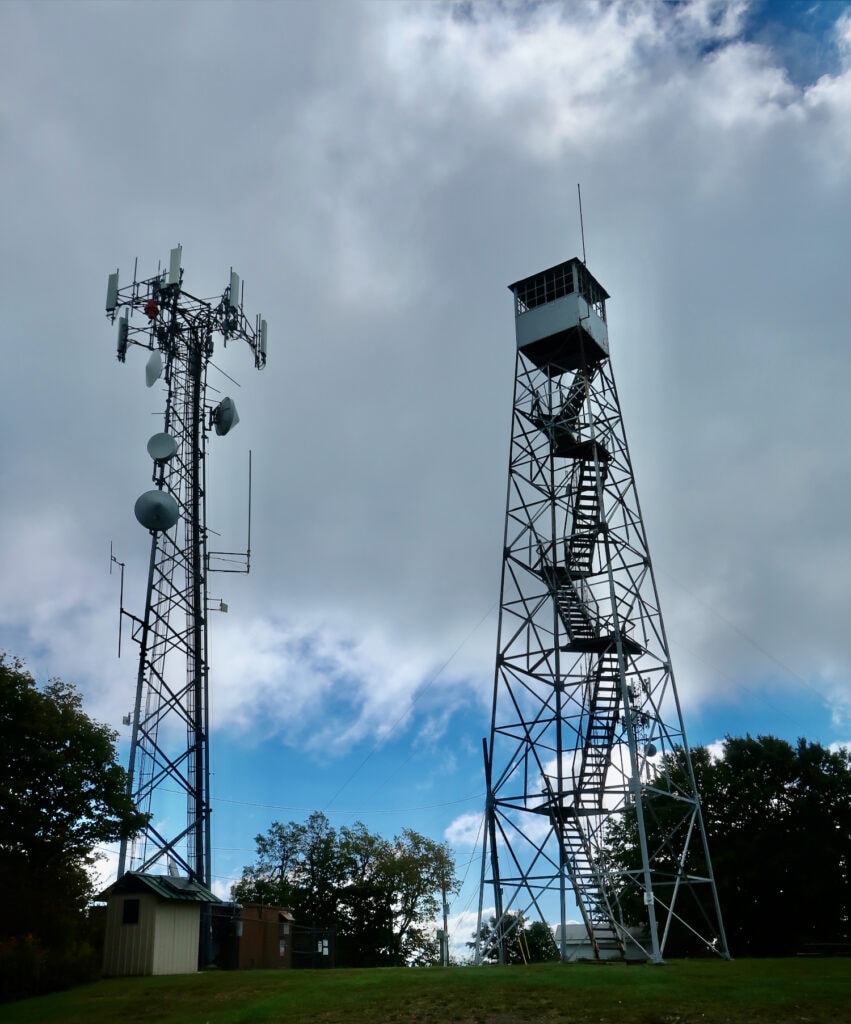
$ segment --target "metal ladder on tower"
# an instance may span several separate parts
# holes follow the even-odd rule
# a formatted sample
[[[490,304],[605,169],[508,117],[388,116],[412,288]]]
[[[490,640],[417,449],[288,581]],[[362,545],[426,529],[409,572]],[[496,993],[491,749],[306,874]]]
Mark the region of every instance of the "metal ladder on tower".
[[[599,466],[601,475],[605,478],[605,461],[588,457],[578,460],[573,527],[571,535],[566,541],[566,572],[560,575],[555,597],[562,621],[572,643],[578,646],[595,640],[601,635],[595,600],[586,582],[593,569],[593,560],[597,542],[600,509],[596,467]]]
[[[596,958],[625,956],[625,947],[616,928],[599,871],[595,867],[587,830],[583,827],[582,820],[602,809],[606,780],[620,708],[620,664],[614,643],[605,644],[595,599],[586,580],[592,574],[600,521],[600,490],[606,478],[608,455],[597,443],[581,443],[575,421],[581,410],[586,381],[577,373],[563,407],[573,416],[562,420],[570,434],[570,447],[553,437],[554,452],[576,459],[572,531],[565,544],[565,572],[554,572],[556,605],[574,651],[585,649],[594,659],[585,684],[585,736],[572,807],[557,815],[559,835],[576,896]]]
[[[620,666],[617,648],[613,645],[599,654],[595,668],[589,675],[588,705],[583,754],[579,772],[577,802],[581,807],[598,810],[602,808],[605,790],[606,775],[610,765],[615,732],[621,709]]]
[[[595,865],[586,833],[581,827],[575,813],[575,809],[565,809],[563,800],[558,800],[548,778],[549,800],[553,811],[551,818],[557,832],[580,913],[587,930],[590,942],[596,959],[614,959],[625,956],[625,947],[613,923],[613,916],[600,874]]]

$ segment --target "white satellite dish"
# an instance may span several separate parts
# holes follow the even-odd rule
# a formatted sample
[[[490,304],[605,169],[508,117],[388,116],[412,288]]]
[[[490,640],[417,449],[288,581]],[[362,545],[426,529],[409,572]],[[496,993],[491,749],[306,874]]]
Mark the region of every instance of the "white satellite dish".
[[[160,490],[152,490],[144,493],[136,501],[134,511],[137,519],[142,526],[153,531],[166,531],[175,525],[179,517],[179,506],[174,497],[168,493]]]
[[[147,450],[152,459],[158,462],[167,462],[177,453],[177,442],[170,434],[162,432],[154,435],[150,438],[147,444]]]
[[[224,436],[239,422],[239,418],[234,401],[229,397],[225,397],[214,410],[212,418],[216,433],[220,436]]]
[[[152,387],[155,382],[161,377],[163,369],[162,355],[158,350],[151,353],[147,362],[145,371],[146,379],[146,384],[148,388]]]

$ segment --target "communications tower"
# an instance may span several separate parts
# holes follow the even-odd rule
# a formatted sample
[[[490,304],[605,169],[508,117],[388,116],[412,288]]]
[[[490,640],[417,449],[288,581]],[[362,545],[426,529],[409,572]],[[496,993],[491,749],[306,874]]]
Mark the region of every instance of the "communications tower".
[[[153,462],[153,487],[135,503],[136,518],[151,534],[145,609],[141,618],[121,610],[133,622],[133,635],[140,648],[134,708],[127,724],[132,725],[127,788],[137,810],[151,815],[148,825],[136,839],[121,844],[118,877],[127,871],[148,872],[155,867],[211,887],[208,662],[208,577],[217,556],[225,556],[225,571],[249,571],[251,544],[245,553],[208,552],[205,469],[209,434],[226,435],[239,419],[232,398],[210,403],[207,398],[207,373],[217,342],[247,341],[257,370],[266,366],[266,322],[258,317],[251,323],[244,314],[239,276],[232,271],[223,294],[209,300],[192,295],[183,287],[182,248],[172,249],[168,269],[146,278],[119,288],[118,271],[109,276],[106,303],[107,317],[117,324],[117,357],[124,363],[129,346],[138,346],[149,353],[145,370],[148,388],[164,381],[165,405],[162,431],[153,435],[146,446]]]
[[[568,943],[568,921],[580,919],[585,950],[598,959],[645,958],[660,963],[670,940],[728,955],[703,822],[610,358],[606,316],[607,293],[582,262],[575,258],[513,284],[517,349],[491,735],[483,741],[487,796],[479,912],[479,935],[485,899],[494,901],[496,925],[489,933],[501,961],[512,929],[535,918],[558,927],[555,932],[562,960],[572,959],[581,945]]]

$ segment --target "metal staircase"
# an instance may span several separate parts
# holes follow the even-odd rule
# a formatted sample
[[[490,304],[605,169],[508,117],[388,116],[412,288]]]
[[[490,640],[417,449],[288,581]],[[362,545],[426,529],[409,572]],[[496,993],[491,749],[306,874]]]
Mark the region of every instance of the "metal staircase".
[[[574,789],[559,801],[550,793],[553,815],[579,909],[583,916],[595,957],[625,956],[625,948],[615,926],[599,871],[595,867],[585,819],[602,811],[607,773],[611,764],[612,748],[621,710],[620,660],[613,636],[603,634],[597,602],[588,581],[593,572],[601,521],[601,497],[607,475],[608,453],[597,442],[581,440],[579,419],[587,388],[585,375],[576,373],[557,417],[547,422],[540,418],[539,425],[550,437],[553,457],[574,460],[571,485],[572,529],[564,544],[565,555],[564,566],[552,565],[548,574],[558,612],[568,637],[570,651],[589,653],[589,670],[583,685],[582,753],[573,782]]]
[[[614,924],[614,915],[607,899],[602,877],[596,866],[587,836],[576,814],[576,809],[565,809],[565,801],[557,798],[549,778],[547,782],[552,822],[559,839],[571,883],[576,897],[577,905],[586,928],[596,959],[609,959],[623,957],[626,953],[624,944]]]
[[[606,774],[610,764],[615,731],[620,716],[621,700],[620,671],[617,651],[613,646],[598,656],[590,687],[588,716],[582,760],[579,773],[577,796],[582,808],[602,809]]]
[[[569,863],[569,871],[578,905],[583,916],[595,957],[599,959],[610,959],[624,957],[626,953],[624,944],[613,923],[612,910],[608,903],[600,874],[595,868],[589,853],[583,832],[577,828],[568,826],[561,829],[560,839]]]
[[[599,626],[596,613],[596,603],[583,579],[568,579],[563,583],[557,586],[555,596],[559,614],[572,643],[577,645],[588,644],[599,636]]]

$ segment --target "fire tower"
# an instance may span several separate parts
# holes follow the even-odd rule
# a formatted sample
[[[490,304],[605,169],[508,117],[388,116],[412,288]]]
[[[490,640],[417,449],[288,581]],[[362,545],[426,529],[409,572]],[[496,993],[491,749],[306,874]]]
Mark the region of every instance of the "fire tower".
[[[224,571],[248,572],[251,548],[244,553],[208,552],[205,469],[209,434],[226,435],[239,419],[230,397],[211,405],[207,398],[207,373],[216,340],[248,342],[257,369],[266,365],[266,322],[258,317],[250,323],[244,314],[238,274],[232,273],[223,294],[212,299],[198,298],[184,289],[180,246],[172,250],[168,269],[148,278],[119,288],[118,271],[109,276],[106,303],[107,316],[118,325],[117,356],[124,363],[129,345],[149,351],[145,372],[148,388],[163,378],[165,395],[164,428],[149,439],[147,449],[153,461],[152,488],[136,500],[135,515],[151,536],[145,608],[141,619],[123,609],[123,579],[121,614],[133,622],[133,635],[140,648],[134,708],[126,723],[132,725],[128,788],[137,809],[152,815],[146,829],[130,843],[121,844],[118,877],[130,870],[147,873],[155,866],[207,886],[211,885],[208,680],[208,573],[216,568],[216,558],[224,558]]]
[[[697,792],[609,354],[605,290],[577,258],[513,284],[517,349],[492,722],[484,747],[487,800],[479,911],[479,933],[485,898],[494,900],[496,923],[492,937],[502,961],[505,938],[524,919],[560,924],[556,931],[562,960],[572,959],[567,940],[569,918],[580,918],[592,956],[602,959],[641,957],[660,962],[672,932],[728,955]],[[610,841],[617,831],[631,838],[628,862],[611,854]]]

